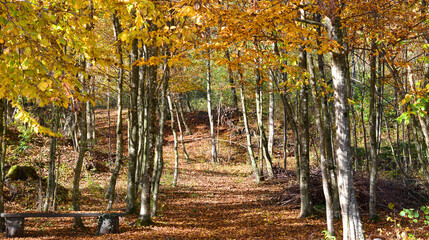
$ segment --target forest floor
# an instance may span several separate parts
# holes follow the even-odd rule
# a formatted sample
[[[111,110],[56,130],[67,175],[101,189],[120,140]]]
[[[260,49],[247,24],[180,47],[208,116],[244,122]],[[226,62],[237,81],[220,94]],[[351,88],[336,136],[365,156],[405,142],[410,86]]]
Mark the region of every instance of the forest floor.
[[[170,128],[165,129],[165,166],[160,193],[158,216],[154,218],[155,225],[146,227],[136,227],[132,225],[138,216],[128,216],[120,219],[120,233],[95,237],[97,218],[84,218],[84,223],[88,227],[88,231],[74,230],[72,218],[27,218],[25,224],[26,239],[206,239],[323,239],[326,227],[323,206],[315,203],[315,212],[311,217],[303,219],[299,218],[299,207],[294,201],[281,202],[280,196],[296,196],[296,180],[288,174],[256,184],[251,173],[251,169],[246,163],[246,150],[239,143],[244,143],[243,135],[221,125],[220,137],[225,140],[220,143],[220,163],[210,164],[209,129],[203,113],[193,113],[187,116],[193,134],[184,137],[191,160],[185,161],[180,147],[180,170],[177,187],[172,186],[174,162],[173,139]],[[422,223],[414,224],[399,216],[398,209],[380,212],[381,222],[371,223],[362,209],[363,224],[366,236],[370,238],[380,235],[387,239],[406,239],[407,234],[412,234],[422,239],[429,239],[425,234],[429,233],[429,228]],[[104,197],[104,192],[108,185],[110,173],[100,168],[103,171],[84,170],[81,183],[81,210],[86,211],[104,211],[108,202]],[[6,212],[36,211],[39,199],[38,194],[39,182],[27,180],[8,183],[6,190]],[[97,110],[97,140],[86,161],[85,169],[90,169],[95,163],[111,168],[108,151],[108,127],[106,110]],[[47,168],[49,145],[47,139],[38,137],[30,142],[24,153],[12,152],[13,145],[9,149],[9,161],[14,164],[19,163]],[[61,155],[60,170],[60,184],[68,190],[72,189],[72,181],[74,164],[77,154],[72,148],[70,141],[63,140],[59,150]],[[114,206],[114,211],[125,211],[126,171],[124,164],[117,185],[118,196]],[[57,211],[71,211],[70,191],[65,190],[59,196]],[[112,113],[111,135],[112,153],[115,148],[115,138],[114,134],[116,114]],[[341,236],[341,220],[336,220],[335,227]],[[40,170],[41,175],[46,176],[46,170]],[[291,167],[294,161],[290,158]]]

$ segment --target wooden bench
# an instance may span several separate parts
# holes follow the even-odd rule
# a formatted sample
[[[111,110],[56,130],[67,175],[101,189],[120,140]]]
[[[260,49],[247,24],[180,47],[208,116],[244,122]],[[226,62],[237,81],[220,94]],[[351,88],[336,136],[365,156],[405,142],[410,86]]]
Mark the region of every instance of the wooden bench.
[[[126,215],[122,213],[107,213],[85,212],[56,213],[54,212],[37,212],[32,213],[1,213],[0,216],[1,217],[5,218],[6,228],[6,237],[10,238],[15,237],[24,237],[24,218],[41,218],[64,217],[98,217],[98,226],[96,234],[101,235],[111,233],[119,233],[119,217]]]

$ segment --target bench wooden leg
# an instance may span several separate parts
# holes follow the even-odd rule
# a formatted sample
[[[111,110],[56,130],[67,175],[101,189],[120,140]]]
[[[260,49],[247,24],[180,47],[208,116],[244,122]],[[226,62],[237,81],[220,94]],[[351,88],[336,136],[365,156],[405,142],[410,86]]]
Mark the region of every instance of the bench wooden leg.
[[[17,237],[23,237],[24,235],[24,218],[22,217],[7,217],[9,218],[5,218],[6,226],[6,235],[4,235],[8,238]]]
[[[101,235],[113,233],[118,233],[119,231],[119,217],[111,214],[103,214],[103,215],[99,217],[99,219],[97,231],[96,235]]]

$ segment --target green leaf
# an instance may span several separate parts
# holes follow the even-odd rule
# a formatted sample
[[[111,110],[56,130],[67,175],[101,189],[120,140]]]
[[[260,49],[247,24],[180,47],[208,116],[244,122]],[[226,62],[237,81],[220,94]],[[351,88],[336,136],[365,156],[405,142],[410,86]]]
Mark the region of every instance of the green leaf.
[[[65,43],[67,43],[65,39],[61,38],[60,37],[57,41],[62,44],[65,45],[67,44]]]
[[[388,205],[389,209],[393,210],[394,206],[394,204],[393,203],[389,203]]]
[[[403,217],[406,215],[405,211],[401,211],[400,214],[400,216],[404,216]]]

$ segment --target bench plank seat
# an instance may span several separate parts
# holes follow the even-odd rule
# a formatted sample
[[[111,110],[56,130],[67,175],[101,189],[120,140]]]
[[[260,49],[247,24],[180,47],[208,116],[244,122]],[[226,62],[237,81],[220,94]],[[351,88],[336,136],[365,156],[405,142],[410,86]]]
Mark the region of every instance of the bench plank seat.
[[[99,217],[106,214],[107,214],[121,217],[126,215],[122,213],[107,213],[87,212],[72,212],[66,213],[46,212],[24,212],[22,213],[0,213],[0,217],[7,218],[24,218],[31,217],[35,218],[40,217]]]
[[[97,235],[102,235],[110,233],[119,233],[119,218],[126,215],[123,213],[117,213],[113,212],[109,213],[93,212],[68,212],[64,213],[58,212],[23,212],[19,213],[0,213],[0,217],[5,218],[6,226],[6,238],[17,237],[24,237],[24,218],[41,218],[64,217],[98,217]]]

